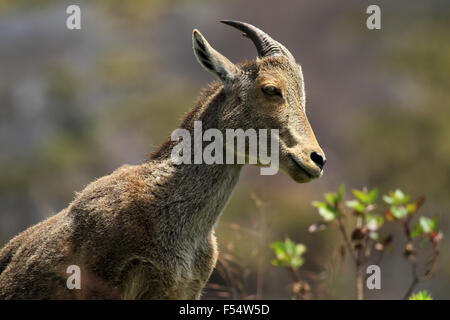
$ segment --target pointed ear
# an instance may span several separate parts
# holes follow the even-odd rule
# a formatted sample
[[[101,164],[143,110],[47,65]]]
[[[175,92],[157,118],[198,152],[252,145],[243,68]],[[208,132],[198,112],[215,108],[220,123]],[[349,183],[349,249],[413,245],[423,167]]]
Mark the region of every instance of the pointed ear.
[[[194,29],[192,37],[194,53],[198,61],[205,69],[213,74],[219,78],[224,83],[231,80],[239,74],[239,69],[231,62],[225,57],[214,49],[211,46],[197,29]]]

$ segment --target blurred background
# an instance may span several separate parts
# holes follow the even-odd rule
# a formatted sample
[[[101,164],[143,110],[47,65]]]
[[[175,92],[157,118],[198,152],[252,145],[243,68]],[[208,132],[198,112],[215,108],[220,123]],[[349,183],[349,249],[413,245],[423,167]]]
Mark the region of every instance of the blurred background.
[[[234,62],[257,57],[253,44],[234,29],[217,22],[221,19],[234,19],[255,24],[287,47],[302,66],[305,78],[308,117],[328,160],[324,177],[309,184],[295,184],[284,172],[274,176],[260,176],[258,168],[246,167],[219,224],[217,233],[221,254],[234,256],[242,271],[244,290],[248,295],[266,299],[289,299],[290,273],[271,265],[273,257],[269,243],[287,236],[306,245],[305,263],[300,272],[311,283],[315,299],[350,299],[355,297],[353,267],[349,259],[343,261],[336,252],[341,240],[339,233],[329,230],[311,235],[306,229],[320,218],[310,202],[321,199],[324,192],[337,189],[342,182],[349,188],[378,187],[381,194],[399,188],[415,197],[425,195],[427,200],[421,210],[426,216],[440,215],[443,234],[450,234],[450,94],[450,41],[450,1],[376,1],[381,8],[381,30],[368,30],[366,8],[375,1],[238,1],[131,1],[109,0],[87,1],[34,1],[0,0],[0,247],[21,231],[66,207],[75,194],[93,179],[108,174],[121,165],[141,163],[179,124],[184,114],[190,110],[201,88],[214,79],[196,61],[192,51],[191,32],[197,27],[214,47]],[[400,253],[385,258],[381,265],[382,289],[367,292],[370,299],[400,299],[411,281],[409,266]],[[450,239],[444,238],[435,277],[417,287],[428,289],[436,299],[450,299]],[[66,29],[66,7],[77,3],[82,9],[82,30]],[[226,284],[222,274],[215,272],[203,298],[234,298],[237,294],[216,293],[214,286]],[[401,252],[405,242],[394,238],[394,250]]]

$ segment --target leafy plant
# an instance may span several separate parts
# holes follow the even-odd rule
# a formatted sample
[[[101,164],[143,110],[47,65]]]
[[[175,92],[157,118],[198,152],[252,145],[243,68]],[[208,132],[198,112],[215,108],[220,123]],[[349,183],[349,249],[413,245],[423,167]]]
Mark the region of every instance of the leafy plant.
[[[428,279],[433,275],[436,262],[439,255],[439,243],[443,236],[439,229],[439,218],[422,216],[418,213],[425,201],[424,197],[412,200],[411,196],[400,190],[396,190],[380,197],[377,187],[373,189],[352,190],[352,199],[344,200],[345,188],[342,184],[338,191],[326,193],[324,201],[314,201],[312,206],[317,207],[321,220],[308,228],[309,232],[316,232],[335,227],[341,234],[343,241],[335,255],[343,257],[350,256],[355,266],[355,279],[357,298],[364,299],[364,272],[369,260],[379,265],[386,253],[391,253],[394,233],[388,233],[386,225],[391,224],[401,230],[395,235],[395,239],[405,237],[404,255],[411,267],[412,281],[405,294],[403,299],[420,300],[428,300],[432,297],[426,290],[412,294],[417,284]],[[263,274],[263,262],[265,258],[263,247],[267,248],[267,227],[265,204],[253,194],[251,196],[256,205],[260,222],[254,226],[258,228],[247,228],[234,224],[229,226],[237,235],[236,243],[231,243],[225,247],[219,259],[216,271],[225,284],[211,283],[207,287],[215,292],[216,296],[222,298],[261,299],[264,280]],[[304,256],[307,250],[305,245],[285,237],[285,241],[274,241],[270,245],[274,255],[272,265],[289,271],[292,278],[290,288],[293,299],[310,299],[312,295],[310,284],[302,278],[305,276],[310,281],[320,281],[326,273],[315,274],[309,271],[300,271],[305,262]],[[247,240],[254,238],[258,245],[252,249],[252,256],[259,257],[257,272],[252,272],[251,268],[241,263],[242,258],[237,251],[238,243],[242,242],[245,235]],[[416,258],[421,253],[428,253],[431,245],[431,254],[424,264],[418,263]],[[256,279],[256,293],[249,292],[249,282]]]
[[[406,242],[404,254],[411,266],[412,275],[413,279],[403,299],[409,297],[417,284],[428,279],[432,276],[439,253],[439,242],[442,238],[442,234],[439,230],[439,221],[437,217],[431,218],[423,216],[419,217],[417,222],[411,227],[412,220],[425,201],[423,196],[411,202],[411,196],[398,189],[387,194],[382,197],[388,208],[384,210],[379,209],[377,203],[379,193],[377,188],[372,189],[352,190],[354,199],[345,202],[345,206],[350,209],[349,213],[344,206],[345,185],[341,185],[337,193],[330,192],[325,194],[325,202],[315,201],[311,204],[317,208],[322,220],[310,226],[309,231],[314,232],[323,230],[330,226],[337,226],[344,240],[344,245],[355,264],[357,299],[364,299],[364,277],[363,270],[368,261],[372,256],[374,251],[378,252],[379,256],[376,264],[380,263],[386,250],[392,251],[391,243],[393,239],[393,234],[383,234],[382,229],[386,221],[396,223],[401,226]],[[416,260],[417,250],[414,239],[422,239],[421,245],[427,242],[432,244],[432,255],[420,272]],[[353,220],[350,237],[347,232],[347,225],[346,220]],[[345,255],[345,250],[340,251]]]
[[[302,255],[306,250],[306,246],[302,244],[296,244],[291,240],[287,238],[284,242],[279,241],[271,243],[271,248],[273,249],[277,259],[272,260],[272,264],[276,266],[291,268],[296,270],[302,266],[304,262]]]
[[[409,300],[433,300],[433,299],[430,293],[425,290],[424,290],[417,293],[413,294],[409,297]]]
[[[292,299],[296,299],[301,298],[305,299],[309,298],[310,292],[310,288],[309,284],[305,281],[301,280],[298,274],[298,269],[304,264],[304,260],[303,255],[306,251],[306,246],[300,243],[295,243],[287,237],[284,242],[280,241],[274,242],[270,245],[273,250],[275,254],[276,258],[271,261],[273,265],[286,268],[290,271],[293,278],[294,282],[291,286],[292,295]]]

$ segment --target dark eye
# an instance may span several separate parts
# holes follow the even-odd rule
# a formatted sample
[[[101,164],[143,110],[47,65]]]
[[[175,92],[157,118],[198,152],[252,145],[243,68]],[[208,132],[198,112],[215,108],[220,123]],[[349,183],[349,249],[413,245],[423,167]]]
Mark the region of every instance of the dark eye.
[[[277,95],[281,97],[282,97],[281,89],[278,88],[274,86],[264,86],[261,88],[263,92],[267,95],[272,95],[270,96]]]

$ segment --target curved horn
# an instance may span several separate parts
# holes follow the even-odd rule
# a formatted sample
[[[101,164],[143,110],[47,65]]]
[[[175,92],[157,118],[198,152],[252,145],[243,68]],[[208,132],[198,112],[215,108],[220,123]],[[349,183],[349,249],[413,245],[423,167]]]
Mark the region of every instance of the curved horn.
[[[277,42],[264,32],[256,27],[250,24],[242,22],[229,20],[222,20],[219,22],[229,25],[238,29],[243,32],[245,36],[249,37],[253,42],[257,49],[258,55],[261,57],[271,56],[285,54],[283,49],[278,42]]]

